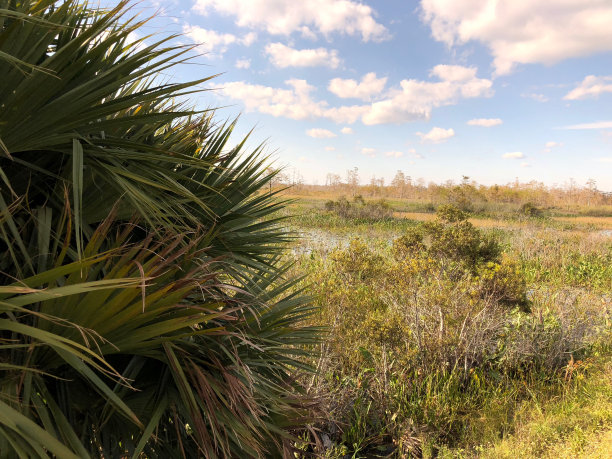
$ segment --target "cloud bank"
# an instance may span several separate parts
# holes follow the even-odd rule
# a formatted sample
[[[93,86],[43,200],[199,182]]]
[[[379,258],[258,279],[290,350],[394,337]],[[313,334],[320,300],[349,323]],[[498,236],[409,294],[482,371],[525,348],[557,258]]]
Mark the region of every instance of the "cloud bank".
[[[487,0],[421,0],[422,20],[429,25],[434,38],[451,46],[477,41],[488,47],[494,58],[493,64],[497,75],[509,74],[518,64],[529,64],[538,63],[550,65],[568,58],[581,57],[612,50],[612,2],[605,0],[515,0],[509,1]]]
[[[363,42],[387,40],[390,36],[388,30],[381,24],[376,21],[374,10],[369,6],[362,3],[350,0],[312,0],[297,2],[290,0],[197,0],[194,7],[195,12],[206,15],[213,10],[221,14],[234,17],[237,26],[264,30],[273,35],[289,35],[296,32],[311,38],[316,32],[328,37],[332,32],[351,36],[360,36]]]

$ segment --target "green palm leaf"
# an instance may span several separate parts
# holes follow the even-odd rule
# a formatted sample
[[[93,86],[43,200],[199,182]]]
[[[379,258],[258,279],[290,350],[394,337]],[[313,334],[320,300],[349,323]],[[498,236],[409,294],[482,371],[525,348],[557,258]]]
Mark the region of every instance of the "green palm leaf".
[[[264,172],[267,159],[262,148],[244,152],[245,139],[233,147],[229,143],[235,122],[216,123],[213,112],[192,110],[185,102],[209,77],[186,83],[165,82],[156,77],[167,68],[189,59],[191,48],[172,45],[172,36],[131,45],[129,38],[144,22],[126,18],[127,2],[104,12],[74,1],[0,1],[0,127],[0,402],[10,416],[0,416],[0,452],[33,457],[110,456],[183,457],[264,456],[278,454],[290,428],[304,421],[306,403],[294,378],[295,371],[306,368],[304,357],[317,338],[317,330],[299,325],[312,311],[308,301],[286,277],[281,254],[289,237],[274,214],[285,204],[266,188],[272,177]]]

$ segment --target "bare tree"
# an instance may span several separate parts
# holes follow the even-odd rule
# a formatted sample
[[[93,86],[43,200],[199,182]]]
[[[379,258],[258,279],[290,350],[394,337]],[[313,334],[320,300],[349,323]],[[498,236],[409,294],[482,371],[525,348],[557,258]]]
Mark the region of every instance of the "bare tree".
[[[360,182],[360,180],[357,166],[356,168],[355,166],[352,170],[347,170],[347,184],[350,188],[351,189],[351,193],[354,195]]]
[[[398,170],[396,174],[391,183],[391,185],[395,190],[396,193],[399,194],[399,197],[402,198],[404,197],[404,193],[407,183],[405,174],[400,170]]]

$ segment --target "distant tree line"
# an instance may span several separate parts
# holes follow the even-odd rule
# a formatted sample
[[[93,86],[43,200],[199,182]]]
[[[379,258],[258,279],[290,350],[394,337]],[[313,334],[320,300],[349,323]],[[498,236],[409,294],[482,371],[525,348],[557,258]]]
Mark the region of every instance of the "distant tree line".
[[[442,183],[428,182],[421,178],[414,178],[404,171],[398,170],[390,183],[385,183],[384,178],[372,176],[368,182],[362,179],[359,168],[355,167],[346,171],[345,178],[336,173],[327,173],[324,184],[305,184],[303,177],[298,172],[288,173],[275,169],[269,169],[270,173],[276,174],[271,183],[273,187],[292,186],[293,191],[306,194],[327,194],[331,192],[338,195],[371,197],[372,198],[396,198],[423,201],[450,203],[466,209],[488,202],[517,204],[532,203],[537,206],[553,206],[576,205],[591,206],[612,205],[612,193],[599,190],[595,179],[590,179],[583,185],[572,179],[562,184],[549,186],[537,181],[523,182],[515,181],[505,184],[485,185],[479,184],[468,176],[463,176],[460,182],[449,180]]]

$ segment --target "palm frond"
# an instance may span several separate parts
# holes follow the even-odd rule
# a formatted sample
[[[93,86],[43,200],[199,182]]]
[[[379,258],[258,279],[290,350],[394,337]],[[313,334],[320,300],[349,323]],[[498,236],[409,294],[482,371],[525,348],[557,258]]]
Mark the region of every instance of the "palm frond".
[[[309,299],[296,289],[296,281],[286,281],[287,266],[282,263],[282,251],[290,238],[275,215],[285,202],[266,190],[271,176],[264,172],[267,159],[262,147],[245,152],[245,139],[230,147],[235,122],[217,123],[213,111],[191,109],[186,101],[210,76],[182,84],[160,80],[159,73],[192,57],[191,48],[171,44],[174,37],[140,39],[137,47],[129,38],[145,22],[127,17],[128,5],[124,0],[110,10],[93,10],[77,1],[0,1],[0,82],[0,198],[0,400],[14,416],[0,418],[0,450],[33,457],[62,456],[205,457],[262,456],[277,453],[290,428],[307,416],[305,401],[293,375],[306,367],[304,357],[317,338],[318,330],[300,325],[311,310]]]

